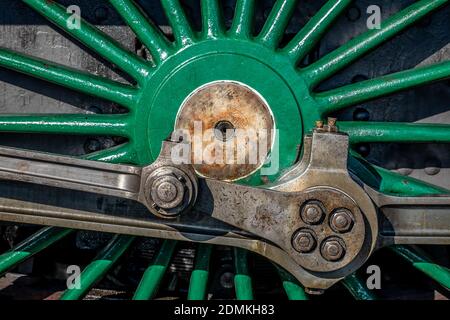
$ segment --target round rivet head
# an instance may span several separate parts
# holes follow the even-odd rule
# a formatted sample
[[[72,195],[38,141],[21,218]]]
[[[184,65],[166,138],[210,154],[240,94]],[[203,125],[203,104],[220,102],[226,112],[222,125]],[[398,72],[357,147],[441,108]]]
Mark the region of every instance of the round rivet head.
[[[294,234],[292,240],[292,245],[295,250],[302,253],[307,253],[312,251],[316,246],[316,238],[314,232],[310,230],[306,229],[301,229]]]
[[[337,232],[342,233],[349,232],[352,228],[354,224],[354,218],[352,214],[349,210],[345,209],[337,209],[331,216],[330,221],[330,225],[333,230]]]
[[[424,170],[426,174],[432,176],[436,175],[441,172],[442,162],[437,159],[430,159],[425,162],[425,168]]]
[[[345,254],[345,246],[342,240],[338,238],[329,238],[322,243],[321,249],[321,253],[324,259],[325,259],[332,262],[340,260]]]
[[[303,221],[308,224],[316,224],[320,223],[323,218],[324,214],[322,207],[319,202],[315,201],[310,201],[312,202],[309,202],[302,208],[301,215]]]

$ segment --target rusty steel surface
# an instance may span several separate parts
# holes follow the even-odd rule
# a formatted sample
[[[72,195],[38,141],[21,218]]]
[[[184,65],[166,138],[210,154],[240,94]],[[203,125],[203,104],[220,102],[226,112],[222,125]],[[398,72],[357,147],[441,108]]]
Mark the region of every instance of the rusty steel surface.
[[[259,188],[234,184],[214,179],[197,179],[191,166],[186,164],[175,167],[171,157],[173,149],[181,144],[173,141],[164,141],[160,156],[155,163],[140,170],[135,167],[96,163],[91,161],[45,155],[24,151],[14,151],[23,162],[20,173],[8,167],[4,168],[8,180],[37,183],[66,189],[95,192],[107,181],[107,188],[100,193],[108,194],[117,181],[127,181],[116,177],[115,172],[126,172],[140,173],[140,186],[131,197],[128,191],[123,192],[116,188],[117,196],[138,201],[159,216],[165,215],[157,209],[165,209],[173,221],[155,219],[147,212],[105,212],[43,204],[4,198],[0,204],[0,221],[23,222],[98,231],[236,246],[256,252],[277,263],[293,274],[302,284],[311,289],[325,289],[360,268],[367,260],[375,249],[383,245],[378,241],[379,235],[390,236],[378,229],[381,216],[363,187],[351,179],[346,167],[347,162],[349,137],[332,129],[316,131],[305,139],[305,152],[303,162],[295,166],[279,181],[264,188]],[[416,243],[448,243],[449,237],[440,234],[439,226],[429,224],[431,237],[423,238],[414,227],[417,217],[411,220],[399,211],[391,239],[396,241],[396,231],[411,233],[410,240]],[[63,166],[88,168],[87,177],[79,177],[75,182],[68,180]],[[39,169],[41,162],[59,164],[63,170],[56,170],[51,177],[42,174]],[[406,206],[420,203],[432,205],[436,202],[448,201],[448,197],[413,198],[413,203],[406,202]],[[380,208],[397,199],[381,198]],[[175,191],[178,184],[184,184],[183,188]],[[154,187],[155,182],[163,188]]]
[[[279,189],[286,185],[287,192],[239,185],[211,179],[199,179],[200,184],[198,188],[199,197],[195,202],[196,186],[196,179],[188,172],[193,170],[191,165],[178,166],[178,170],[183,170],[184,176],[180,181],[190,182],[193,186],[188,193],[192,195],[187,204],[194,204],[193,210],[201,215],[190,219],[185,213],[187,206],[179,206],[183,211],[179,218],[170,224],[143,216],[131,217],[129,211],[126,218],[112,213],[104,214],[38,204],[27,203],[10,199],[3,203],[0,214],[0,219],[8,221],[27,221],[75,228],[177,239],[223,244],[242,247],[259,253],[281,265],[292,273],[304,284],[310,288],[327,288],[350,272],[359,268],[369,255],[376,233],[366,236],[366,231],[374,229],[371,218],[364,219],[359,209],[359,204],[338,189],[325,188],[318,173],[322,170],[320,156],[324,154],[335,160],[335,165],[344,164],[347,153],[342,151],[348,146],[348,136],[337,133],[323,132],[314,132],[311,145],[318,146],[305,156],[310,162],[304,172],[299,172],[288,181],[280,182]],[[151,176],[162,177],[177,176],[176,171],[160,173],[163,168],[168,170],[174,165],[171,160],[172,149],[180,143],[165,141],[162,148],[162,153],[156,162],[149,166],[142,168],[141,185],[132,198],[142,203],[152,212],[156,209],[148,195],[153,191],[154,180]],[[315,235],[318,246],[307,253],[299,253],[292,245],[292,239],[301,228],[307,228]],[[335,232],[329,225],[330,215],[344,208],[352,213],[354,224],[349,232]],[[208,216],[253,234],[237,234],[231,229],[224,228],[222,234],[215,235],[202,223],[195,222],[203,216]],[[323,208],[324,217],[312,223],[303,221],[301,211],[309,201],[319,202]],[[85,189],[64,181],[64,169],[55,173],[54,179],[58,180],[59,187],[91,192],[95,192],[91,185],[101,185],[103,180],[97,182],[89,180],[96,176],[91,174]],[[290,185],[310,172],[317,178],[309,178],[310,184],[307,190],[289,190]],[[32,154],[27,157],[34,166],[35,159],[57,162],[60,158]],[[62,158],[62,163],[84,167],[89,165],[90,161],[74,159],[69,160]],[[340,179],[343,186],[350,182],[344,179],[347,173],[345,169],[335,171],[335,179]],[[169,189],[163,188],[162,195],[158,200],[163,202],[166,197],[170,204],[176,195],[170,195]],[[126,166],[111,165],[111,169],[122,171],[129,171]],[[94,164],[100,173],[110,164]],[[39,179],[39,183],[55,186],[55,182]],[[342,243],[342,249],[335,254],[335,243]],[[18,173],[18,180],[23,181],[22,173]],[[10,174],[7,179],[14,179],[14,174]],[[371,210],[363,212],[370,217]],[[186,229],[186,222],[192,226]],[[323,272],[327,273],[327,277],[323,277]]]
[[[366,250],[362,250],[363,246],[370,247],[371,236],[366,237],[367,223],[355,202],[340,191],[329,188],[315,188],[299,193],[283,193],[267,190],[226,184],[214,181],[206,181],[206,185],[200,186],[200,190],[206,188],[208,192],[202,192],[198,202],[198,209],[203,212],[208,213],[215,218],[247,231],[265,238],[283,248],[299,265],[312,272],[331,272],[336,271],[335,277],[341,275],[344,267],[351,268],[350,264],[356,260],[366,260]],[[354,214],[355,223],[352,229],[344,233],[334,231],[330,225],[330,215],[345,207]],[[304,222],[301,218],[300,211],[311,201],[321,202],[325,209],[324,217],[319,223],[313,224]],[[338,238],[343,242],[346,249],[346,254],[333,261],[326,260],[320,251],[320,247],[332,238]],[[293,248],[293,242],[298,232],[307,232],[311,233],[318,245],[307,252],[299,252]],[[208,197],[209,192],[212,197]]]
[[[208,84],[194,91],[185,101],[181,107],[176,120],[175,129],[180,130],[186,130],[191,138],[196,139],[195,125],[201,124],[202,130],[199,134],[204,134],[208,131],[217,130],[214,134],[199,137],[203,142],[200,154],[195,152],[195,144],[193,148],[192,159],[196,171],[202,176],[219,180],[232,181],[248,176],[262,166],[271,149],[273,138],[274,120],[269,107],[262,97],[257,92],[245,85],[230,81],[221,81]],[[247,160],[240,164],[238,152],[245,148],[245,159],[250,159],[252,155],[258,155],[260,147],[264,148],[261,155],[254,162]],[[236,129],[244,131],[248,133],[240,145],[235,142],[239,138]],[[227,153],[227,144],[232,138],[231,148]],[[223,159],[222,163],[214,163],[216,158]],[[258,144],[264,142],[264,146]]]

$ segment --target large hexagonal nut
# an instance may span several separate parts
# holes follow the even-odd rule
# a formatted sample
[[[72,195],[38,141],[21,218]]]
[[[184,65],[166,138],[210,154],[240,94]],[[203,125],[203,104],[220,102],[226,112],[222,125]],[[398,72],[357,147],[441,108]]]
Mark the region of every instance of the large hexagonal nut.
[[[348,210],[343,208],[339,209],[337,209],[330,217],[330,225],[333,230],[339,233],[344,233],[348,232],[353,228],[354,222],[354,217],[352,213]]]
[[[302,208],[301,213],[301,217],[304,222],[308,224],[313,224],[311,225],[317,224],[321,222],[324,216],[324,209],[322,204],[318,201],[313,200],[306,203]]]
[[[168,166],[162,166],[151,171],[148,175],[145,183],[145,187],[142,193],[141,197],[145,197],[146,204],[150,211],[157,216],[164,218],[175,218],[184,211],[188,209],[195,201],[197,194],[197,187],[195,177],[191,177],[190,175],[179,168]]]
[[[322,244],[320,249],[322,257],[326,260],[332,262],[340,260],[344,256],[346,252],[345,243],[341,239],[336,237],[332,237],[325,240]]]
[[[301,253],[306,253],[310,252],[314,250],[317,244],[316,236],[314,232],[312,230],[306,229],[300,229],[293,235],[292,240],[292,245],[295,250]]]

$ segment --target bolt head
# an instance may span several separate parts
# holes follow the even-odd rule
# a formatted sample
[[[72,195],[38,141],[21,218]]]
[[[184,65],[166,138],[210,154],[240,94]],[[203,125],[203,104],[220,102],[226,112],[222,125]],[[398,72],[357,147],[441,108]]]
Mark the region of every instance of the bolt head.
[[[172,202],[176,198],[178,193],[177,188],[173,183],[166,181],[158,185],[156,192],[157,192],[158,196],[159,199],[165,202]]]
[[[348,232],[352,229],[354,222],[354,218],[352,214],[349,210],[345,209],[339,209],[331,215],[330,224],[333,230],[337,232],[342,233]]]
[[[184,194],[184,185],[175,177],[171,175],[166,175],[160,177],[156,179],[152,185],[151,196],[154,202],[161,208],[166,209],[170,209],[175,208],[181,204],[183,200]]]
[[[319,203],[314,201],[314,202],[307,203],[302,209],[301,216],[303,221],[308,224],[318,224],[322,219],[324,215],[323,209]]]
[[[292,239],[292,245],[295,250],[302,253],[307,253],[312,251],[316,246],[316,239],[313,231],[305,229],[304,229],[297,231],[294,235]]]
[[[341,259],[345,254],[345,248],[342,240],[341,240],[337,238],[332,238],[323,242],[322,246],[321,247],[321,253],[324,259],[328,260],[329,261],[337,261]]]

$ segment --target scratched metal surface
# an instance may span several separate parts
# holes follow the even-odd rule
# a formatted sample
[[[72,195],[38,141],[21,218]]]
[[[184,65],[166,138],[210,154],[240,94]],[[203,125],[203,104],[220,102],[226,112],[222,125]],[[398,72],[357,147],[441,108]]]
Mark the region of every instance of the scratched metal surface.
[[[448,6],[393,39],[322,85],[322,89],[339,86],[360,79],[370,78],[413,67],[420,64],[450,59],[450,7]],[[5,47],[107,77],[127,81],[107,63],[97,58],[77,43],[51,26],[43,19],[20,1],[0,0],[0,46]],[[118,107],[110,103],[89,97],[22,75],[0,69],[0,113],[24,113],[43,112],[47,113],[100,111],[106,113],[117,111]],[[450,96],[450,81],[419,88],[376,100],[347,110],[338,115],[343,119],[353,119],[355,110],[362,108],[368,112],[368,119],[372,121],[428,121],[450,123],[448,104]],[[385,167],[450,188],[450,149],[448,145],[426,144],[421,145],[397,144],[369,145],[368,159]],[[386,17],[414,2],[413,0],[356,0],[310,55],[309,60],[314,60],[342,44],[365,30],[366,15],[365,7],[375,4],[382,8],[382,16]],[[133,34],[105,0],[60,0],[63,5],[76,4],[80,6],[84,18],[98,26],[133,51],[140,48]],[[86,141],[95,137],[2,134],[0,136],[0,144],[74,155],[84,154]],[[289,26],[286,40],[301,28],[325,1],[309,0],[300,3],[296,13]],[[165,31],[170,32],[158,1],[148,0],[138,0],[146,11]],[[273,0],[263,0],[259,2],[255,29],[260,28],[271,7]],[[199,0],[182,1],[195,26],[199,28]],[[223,0],[224,16],[229,22],[232,17],[235,0]],[[112,138],[102,138],[100,142],[109,145],[116,143]]]
[[[51,26],[19,0],[0,0],[0,46],[12,49],[100,75],[126,81],[106,63],[92,55],[78,44]],[[450,7],[440,11],[345,70],[325,83],[322,88],[334,87],[351,82],[356,78],[370,78],[413,67],[425,61],[434,62],[450,59]],[[41,112],[45,113],[101,111],[107,113],[116,111],[118,106],[15,73],[0,69],[0,113],[26,113]],[[447,110],[450,96],[450,81],[431,85],[387,97],[349,109],[339,115],[344,119],[352,119],[356,108],[365,108],[371,121],[430,121],[450,123],[450,114],[442,112]],[[450,188],[450,151],[448,145],[407,145],[389,144],[370,146],[369,160],[389,168]],[[335,25],[310,55],[308,60],[314,60],[342,44],[366,29],[364,8],[371,4],[379,4],[385,17],[414,2],[413,0],[355,0],[355,4]],[[131,50],[140,49],[133,34],[105,0],[57,0],[63,4],[76,4],[81,7],[83,17],[98,26]],[[74,155],[83,154],[87,140],[94,137],[19,135],[0,133],[0,144]],[[50,199],[63,199],[62,193],[43,188],[30,188],[22,184],[15,186],[1,184],[0,195],[45,202]],[[146,267],[151,259],[155,244],[147,242],[129,256],[132,262],[125,266],[124,272],[135,288],[139,280],[140,267]],[[121,200],[75,194],[65,206],[78,205],[80,197],[89,209],[109,211],[130,209],[128,204]],[[326,0],[301,0],[295,16],[289,25],[287,39],[293,35],[317,10]],[[75,247],[86,250],[97,250],[108,239],[99,239],[99,233],[79,232]],[[136,0],[163,29],[170,32],[157,0]],[[222,259],[217,271],[211,272],[215,286],[219,287],[220,275],[232,272],[231,257],[221,252],[218,256]],[[398,285],[409,283],[410,275],[402,270],[385,270],[397,283],[391,294],[393,298],[398,298]],[[265,285],[277,277],[268,273],[269,267],[258,266],[254,281],[256,286]],[[259,0],[256,30],[260,28],[271,7],[273,0]],[[199,28],[199,0],[184,1],[189,15]],[[171,264],[171,270],[177,272],[182,268],[191,268],[192,261],[186,262],[186,256],[180,256],[181,262]],[[223,0],[225,15],[229,22],[232,17],[235,0]],[[441,259],[440,264],[447,264],[445,251],[439,251],[434,255]],[[438,174],[430,175],[423,170],[431,165],[437,167]],[[394,260],[392,264],[384,264],[387,269],[401,265],[401,261]],[[391,256],[378,256],[380,262],[396,258]],[[24,287],[20,285],[17,293],[12,295],[24,295]],[[63,250],[67,254],[73,258],[74,250]],[[143,256],[145,261],[141,265],[135,261]],[[105,143],[114,144],[113,139],[106,139]],[[434,292],[419,293],[430,296]],[[85,259],[86,251],[82,251]]]

